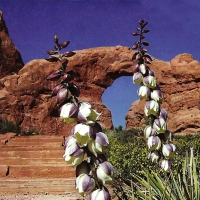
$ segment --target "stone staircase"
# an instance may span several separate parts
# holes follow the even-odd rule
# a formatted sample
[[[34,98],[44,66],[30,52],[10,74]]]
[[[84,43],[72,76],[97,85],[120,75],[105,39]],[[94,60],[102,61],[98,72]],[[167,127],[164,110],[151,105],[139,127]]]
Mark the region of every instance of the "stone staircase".
[[[70,165],[67,165],[62,157],[64,153],[64,149],[62,145],[63,141],[63,136],[46,136],[42,135],[28,136],[17,136],[11,133],[8,133],[4,135],[0,135],[0,194],[56,194],[74,194],[78,192],[75,189],[75,168]]]

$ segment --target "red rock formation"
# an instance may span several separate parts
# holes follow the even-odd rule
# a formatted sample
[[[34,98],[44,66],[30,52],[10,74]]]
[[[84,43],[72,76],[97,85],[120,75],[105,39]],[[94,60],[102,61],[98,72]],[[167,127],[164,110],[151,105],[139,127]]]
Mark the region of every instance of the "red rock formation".
[[[54,110],[56,101],[55,98],[50,98],[50,92],[57,83],[45,80],[51,71],[60,68],[57,64],[48,62],[44,59],[31,61],[22,68],[23,64],[19,53],[12,43],[10,38],[1,12],[0,13],[0,107],[0,117],[14,122],[20,124],[22,130],[35,130],[42,134],[56,135],[55,134],[69,135],[72,126],[62,122],[55,114]],[[157,81],[164,95],[164,101],[162,105],[168,112],[170,117],[168,121],[168,125],[170,130],[176,133],[198,133],[200,130],[200,106],[199,97],[200,63],[188,54],[177,55],[171,62],[166,62],[155,59],[153,63],[150,67],[156,72]],[[80,76],[75,78],[74,82],[80,88],[81,92],[80,100],[92,103],[97,111],[102,113],[100,118],[100,122],[104,128],[111,128],[112,124],[111,113],[102,102],[101,97],[106,88],[112,85],[113,81],[119,77],[124,76],[132,76],[132,66],[135,63],[130,60],[134,52],[128,47],[117,46],[115,47],[101,47],[77,51],[76,55],[69,59],[69,70],[73,69],[79,72]],[[128,129],[144,125],[143,107],[145,102],[137,101],[131,107],[126,117],[127,121],[126,128]]]
[[[11,40],[9,36],[8,30],[5,23],[3,19],[3,14],[0,10],[0,78],[1,78],[14,72],[18,72],[24,65],[21,56],[19,52],[14,45]]]
[[[19,124],[23,130],[30,130],[28,129],[36,130],[41,134],[58,134],[69,135],[72,126],[62,122],[59,118],[54,116],[53,109],[55,108],[56,102],[55,98],[50,98],[50,93],[56,84],[56,82],[47,81],[46,78],[50,73],[52,71],[59,68],[58,64],[50,63],[45,60],[33,60],[28,63],[20,70],[18,74],[14,74],[0,79],[0,106],[1,112],[0,117],[7,119]],[[75,56],[69,59],[69,64],[68,68],[69,70],[73,69],[79,72],[80,76],[75,78],[74,83],[80,88],[81,92],[80,100],[91,102],[98,112],[102,113],[100,120],[102,127],[107,128],[111,128],[112,126],[111,113],[102,102],[101,97],[106,88],[112,85],[114,80],[121,76],[132,75],[132,67],[133,63],[131,59],[134,52],[130,48],[118,46],[116,47],[102,47],[89,49],[85,50],[77,51]]]
[[[164,101],[162,107],[166,109],[169,112],[168,129],[175,133],[188,134],[196,134],[200,132],[200,81],[200,63],[193,58],[191,54],[182,54],[177,56],[169,62],[165,62],[158,60],[154,60],[153,64],[150,66],[156,73],[157,81],[164,95]],[[138,101],[133,103],[126,117],[127,121],[126,126],[127,129],[131,129],[133,127],[144,126],[143,111],[145,101]]]

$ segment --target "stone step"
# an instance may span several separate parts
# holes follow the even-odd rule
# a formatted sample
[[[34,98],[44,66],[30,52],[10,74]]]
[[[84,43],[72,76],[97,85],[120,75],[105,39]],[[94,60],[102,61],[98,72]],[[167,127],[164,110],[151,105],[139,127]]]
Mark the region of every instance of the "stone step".
[[[55,147],[47,146],[38,146],[34,145],[32,146],[18,146],[16,147],[16,151],[31,151],[29,150],[33,151],[38,150],[36,151],[47,150],[62,150],[64,153],[64,147],[60,145],[61,146],[53,146]],[[2,145],[4,146],[0,146],[0,152],[5,151],[12,151],[14,150],[12,146]]]
[[[1,136],[0,151],[0,199],[3,199],[1,195],[18,194],[16,193],[23,194],[57,194],[55,195],[62,194],[67,195],[76,194],[76,198],[70,198],[66,197],[66,199],[82,199],[77,193],[75,189],[75,170],[76,168],[70,165],[66,164],[63,157],[64,151],[64,147],[61,145],[64,141],[63,136],[18,136],[11,134],[6,134],[8,135]],[[14,197],[10,199],[15,199]]]
[[[42,178],[68,178],[75,177],[75,167],[74,167],[70,165],[61,165],[57,164],[49,165],[18,165],[14,164],[16,165],[0,165],[0,176],[1,178],[5,177],[14,178]]]
[[[5,145],[8,146],[16,147],[20,146],[18,147],[23,146],[29,146],[44,147],[48,146],[49,147],[56,147],[56,146],[60,147],[62,146],[62,142],[60,141],[54,142],[56,141],[35,141],[37,140],[33,141],[32,140],[24,141],[16,140],[12,140],[10,141]]]
[[[1,143],[0,142],[0,147],[2,147],[6,144],[8,146],[31,146],[29,145],[38,146],[62,146],[63,142],[64,144],[64,140],[63,136],[38,136],[40,135],[34,136],[15,136],[11,137],[11,136],[6,134],[4,135],[0,135],[0,139]]]
[[[31,158],[29,159],[36,158],[62,158],[64,154],[64,150],[36,150],[38,149],[23,151],[19,151],[16,149],[14,147],[12,151],[1,151],[0,149],[0,156],[3,157],[7,157],[24,158]]]
[[[50,194],[66,194],[64,195],[76,193],[77,195],[77,192],[75,188],[75,178],[46,178],[48,179],[42,178],[33,179],[19,178],[21,179],[15,178],[0,178],[1,185],[0,190],[0,194]]]
[[[22,158],[10,157],[6,157],[6,160],[5,157],[0,157],[0,165],[16,165],[14,164],[20,165],[18,164],[23,165],[46,165],[44,166],[53,165],[61,165],[66,166],[66,161],[65,163],[64,158],[60,157],[52,158]]]
[[[19,136],[16,136],[12,139],[17,139],[17,138],[21,140],[33,139],[38,140],[38,139],[51,140],[63,140],[63,137],[65,136],[61,136],[51,135],[52,136],[46,135],[35,135],[27,136],[23,136],[17,135]]]
[[[14,141],[18,141],[27,142],[32,141],[41,142],[39,141],[44,142],[46,141],[51,142],[57,142],[62,141],[60,142],[64,141],[63,137],[58,136],[54,137],[56,136],[52,137],[44,136],[27,136],[29,137],[25,136],[16,136],[9,141],[10,142]]]

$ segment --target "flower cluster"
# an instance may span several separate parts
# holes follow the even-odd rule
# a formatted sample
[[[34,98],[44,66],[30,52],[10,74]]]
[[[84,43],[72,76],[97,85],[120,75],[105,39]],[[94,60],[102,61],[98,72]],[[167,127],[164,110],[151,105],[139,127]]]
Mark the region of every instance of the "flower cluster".
[[[80,92],[77,86],[72,82],[73,78],[77,73],[73,71],[66,72],[68,60],[66,59],[76,54],[70,51],[63,54],[59,51],[69,45],[69,41],[59,44],[58,36],[55,34],[54,39],[56,46],[51,50],[46,52],[51,55],[46,60],[53,62],[61,62],[61,68],[51,73],[47,78],[49,80],[56,80],[62,78],[61,82],[53,89],[52,96],[56,95],[58,109],[60,117],[64,122],[71,123],[76,123],[76,124],[71,131],[71,135],[67,138],[64,145],[65,147],[65,152],[63,156],[66,163],[76,166],[76,188],[81,195],[84,196],[89,195],[89,200],[109,200],[110,196],[109,192],[105,185],[112,183],[113,172],[113,168],[112,164],[108,162],[106,157],[105,152],[109,144],[108,137],[103,132],[98,120],[100,114],[94,109],[90,103],[86,102],[80,102],[78,99]]]
[[[167,125],[166,121],[168,118],[168,114],[165,109],[161,108],[161,104],[163,100],[163,94],[160,89],[156,81],[155,75],[154,71],[149,68],[146,64],[151,64],[153,60],[149,54],[147,54],[147,50],[144,46],[149,46],[149,43],[142,40],[145,38],[144,34],[149,32],[150,30],[144,29],[148,23],[144,20],[140,20],[139,23],[140,27],[136,29],[138,31],[133,33],[133,36],[139,36],[139,41],[134,43],[132,49],[139,49],[133,56],[133,60],[137,60],[137,64],[133,68],[133,83],[140,84],[140,88],[138,90],[139,99],[147,101],[144,108],[144,112],[146,116],[149,120],[149,124],[144,129],[144,135],[147,140],[147,144],[150,151],[149,157],[152,162],[159,162],[159,166],[165,171],[168,171],[171,167],[171,163],[170,159],[174,157],[176,148],[172,141],[172,133],[167,129]]]

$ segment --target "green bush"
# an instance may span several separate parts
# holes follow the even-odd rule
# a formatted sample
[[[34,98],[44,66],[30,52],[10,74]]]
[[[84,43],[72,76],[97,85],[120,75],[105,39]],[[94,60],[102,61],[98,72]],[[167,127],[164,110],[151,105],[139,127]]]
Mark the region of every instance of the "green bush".
[[[104,130],[107,135],[108,135],[110,143],[110,147],[108,153],[109,160],[113,163],[118,172],[126,174],[130,172],[140,172],[141,168],[140,166],[155,170],[157,168],[157,164],[153,164],[149,161],[148,156],[149,153],[147,148],[146,141],[141,135],[142,131],[140,127],[139,129],[126,130],[122,131],[122,130],[118,131],[114,130]],[[199,150],[200,152],[200,135],[189,135],[185,136],[174,136],[174,142],[176,145],[177,153],[173,162],[173,170],[178,171],[182,163],[182,160],[185,158],[186,152],[189,152],[191,147],[193,147],[195,154],[194,156],[198,158],[200,157]],[[197,168],[200,169],[200,162],[197,163]]]
[[[7,133],[8,132],[20,133],[20,129],[19,125],[7,120],[0,119],[0,133],[3,134]]]
[[[31,129],[27,130],[29,131],[23,131],[19,134],[22,136],[26,136],[37,135],[39,134],[37,130]]]
[[[11,132],[19,134],[22,136],[38,135],[38,131],[34,129],[30,129],[26,131],[23,131],[21,130],[19,125],[7,120],[0,119],[0,134],[5,134],[9,132]]]
[[[118,174],[122,176],[128,177],[130,173],[135,173],[140,174],[142,173],[141,166],[147,166],[151,169],[156,170],[155,164],[151,163],[148,158],[148,154],[149,154],[145,141],[143,137],[141,137],[141,132],[142,134],[141,128],[135,128],[135,129],[116,132],[115,130],[105,130],[105,132],[108,136],[109,137],[110,145],[109,149],[107,153],[109,158],[109,160],[114,166]]]
[[[136,175],[144,178],[145,175],[142,169],[145,168],[150,172],[157,173],[162,177],[166,176],[158,166],[158,165],[151,162],[148,158],[149,150],[148,152],[147,146],[143,137],[141,137],[141,128],[136,129],[128,130],[123,131],[119,129],[109,130],[103,130],[109,136],[110,146],[108,152],[107,152],[109,161],[112,163],[115,169],[115,174],[114,187],[117,195],[121,194],[122,199],[129,199],[127,198],[123,188],[124,184],[130,186],[131,182],[138,182],[131,174],[136,174]],[[174,142],[177,148],[177,154],[173,160],[173,165],[172,169],[174,176],[178,175],[181,171],[183,167],[182,165],[186,155],[190,150],[191,147],[193,147],[195,153],[194,156],[198,161],[195,166],[198,172],[200,169],[200,154],[198,153],[200,149],[200,136],[189,135],[187,136],[174,136]]]

